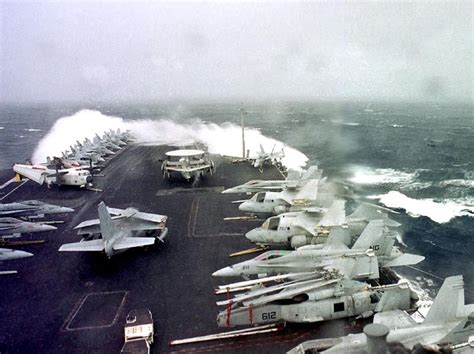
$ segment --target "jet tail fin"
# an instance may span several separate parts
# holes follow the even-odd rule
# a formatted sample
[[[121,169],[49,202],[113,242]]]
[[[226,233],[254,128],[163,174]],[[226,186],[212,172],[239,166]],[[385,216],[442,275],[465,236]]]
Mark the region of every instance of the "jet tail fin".
[[[371,248],[377,251],[381,246],[380,242],[384,231],[384,220],[371,220],[365,228],[354,244],[352,248],[355,249],[362,249],[367,250],[365,249]]]
[[[98,207],[98,211],[100,223],[100,228],[102,236],[105,242],[106,241],[111,240],[114,236],[114,235],[117,231],[115,226],[113,224],[112,219],[110,215],[104,202],[101,202]]]
[[[425,324],[442,323],[452,320],[454,320],[464,313],[465,302],[464,293],[464,284],[462,275],[452,276],[445,279],[424,321]]]

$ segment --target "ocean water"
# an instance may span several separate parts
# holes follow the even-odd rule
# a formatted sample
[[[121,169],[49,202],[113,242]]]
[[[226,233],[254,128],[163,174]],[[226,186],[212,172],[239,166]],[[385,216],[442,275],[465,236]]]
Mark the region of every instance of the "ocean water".
[[[391,217],[401,223],[401,247],[404,251],[424,255],[426,259],[414,268],[399,268],[398,272],[416,282],[431,295],[440,285],[443,278],[450,275],[464,274],[467,300],[474,302],[474,119],[473,105],[351,103],[271,103],[245,105],[246,145],[252,157],[261,143],[266,150],[285,150],[285,165],[292,168],[315,164],[320,166],[328,177],[340,181],[351,190],[350,209],[360,201],[370,201],[391,208],[394,212]],[[233,155],[241,155],[239,104],[214,103],[210,104],[186,104],[20,105],[0,105],[0,169],[10,169],[13,163],[31,159],[35,162],[43,162],[47,156],[58,154],[79,139],[113,128],[130,129],[142,144],[157,144],[170,143],[178,145],[198,141],[206,143],[211,152]]]

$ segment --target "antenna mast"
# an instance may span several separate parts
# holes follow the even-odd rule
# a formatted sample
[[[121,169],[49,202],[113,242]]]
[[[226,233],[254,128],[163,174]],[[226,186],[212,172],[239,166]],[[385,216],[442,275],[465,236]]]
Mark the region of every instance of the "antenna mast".
[[[248,113],[246,112],[245,112],[241,103],[241,108],[240,106],[239,110],[241,114],[241,119],[242,137],[242,156],[244,160],[246,158],[245,149],[245,142],[244,125],[244,114]]]

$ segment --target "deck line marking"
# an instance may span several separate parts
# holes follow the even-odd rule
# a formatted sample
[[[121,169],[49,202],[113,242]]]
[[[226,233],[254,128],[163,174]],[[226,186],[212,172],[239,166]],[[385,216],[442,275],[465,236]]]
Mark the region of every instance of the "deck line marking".
[[[81,330],[94,329],[107,328],[113,326],[118,321],[118,316],[127,296],[128,291],[111,291],[107,292],[99,292],[89,293],[82,298],[82,299],[71,312],[66,319],[62,327],[61,331],[74,331]],[[122,299],[113,319],[110,323],[106,325],[94,326],[85,326],[81,327],[71,328],[69,326],[77,315],[89,296],[95,295],[110,294],[118,294],[123,293]]]
[[[21,184],[16,187],[11,191],[1,198],[0,197],[0,201],[7,197],[19,188],[29,181],[29,179],[25,179]]]

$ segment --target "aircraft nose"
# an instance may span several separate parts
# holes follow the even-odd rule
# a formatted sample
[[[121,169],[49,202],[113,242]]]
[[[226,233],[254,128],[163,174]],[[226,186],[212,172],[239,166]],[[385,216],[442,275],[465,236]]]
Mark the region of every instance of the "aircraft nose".
[[[38,227],[40,231],[50,231],[57,230],[57,228],[55,226],[43,224],[37,224],[37,228]]]
[[[212,276],[217,277],[225,277],[236,276],[240,276],[234,270],[234,269],[229,266],[227,267],[226,267],[216,271],[217,272],[212,273]]]
[[[13,258],[25,258],[33,256],[33,254],[28,252],[23,251],[15,250],[13,254],[14,254],[15,257]]]
[[[60,207],[59,212],[61,213],[65,213],[74,212],[74,209],[66,207]]]
[[[248,212],[252,212],[252,208],[251,206],[252,204],[248,202],[244,202],[239,205],[239,210],[241,211]]]
[[[245,234],[245,237],[249,240],[256,243],[264,241],[263,240],[262,234],[261,230],[257,229],[252,229],[254,230],[251,230]]]

